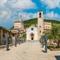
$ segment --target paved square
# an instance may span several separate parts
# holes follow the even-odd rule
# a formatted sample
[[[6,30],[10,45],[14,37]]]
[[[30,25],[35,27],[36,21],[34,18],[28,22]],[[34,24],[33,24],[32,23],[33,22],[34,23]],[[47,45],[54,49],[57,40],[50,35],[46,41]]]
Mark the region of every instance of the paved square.
[[[0,52],[0,60],[58,60],[57,56],[58,57],[60,58],[59,55],[60,57],[60,51],[49,51],[48,49],[48,53],[43,53],[42,50],[41,46],[39,42],[26,42],[22,44],[17,46],[18,47],[13,47],[15,46],[10,47],[10,51],[6,51],[5,49],[1,49]],[[56,56],[56,57],[55,58],[55,56]]]

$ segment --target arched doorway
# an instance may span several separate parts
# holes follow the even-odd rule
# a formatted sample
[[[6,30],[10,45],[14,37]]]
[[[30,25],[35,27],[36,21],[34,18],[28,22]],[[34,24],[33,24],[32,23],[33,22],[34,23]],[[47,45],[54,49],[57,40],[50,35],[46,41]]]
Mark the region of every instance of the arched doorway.
[[[35,34],[31,33],[31,40],[34,40],[34,35]]]

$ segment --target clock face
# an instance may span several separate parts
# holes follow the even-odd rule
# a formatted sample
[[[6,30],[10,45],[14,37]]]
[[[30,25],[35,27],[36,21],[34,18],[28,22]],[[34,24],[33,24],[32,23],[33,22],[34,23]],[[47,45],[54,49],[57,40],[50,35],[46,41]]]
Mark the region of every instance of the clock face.
[[[41,19],[41,13],[40,11],[39,16]]]

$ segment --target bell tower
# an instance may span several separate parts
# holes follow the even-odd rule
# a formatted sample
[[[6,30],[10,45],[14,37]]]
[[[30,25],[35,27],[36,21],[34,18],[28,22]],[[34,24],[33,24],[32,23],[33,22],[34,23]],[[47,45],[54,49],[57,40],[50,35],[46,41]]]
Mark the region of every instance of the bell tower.
[[[41,35],[42,37],[43,31],[43,21],[44,23],[43,16],[43,12],[41,11],[37,13],[37,17],[38,21],[37,20],[38,28],[38,34],[40,40]]]

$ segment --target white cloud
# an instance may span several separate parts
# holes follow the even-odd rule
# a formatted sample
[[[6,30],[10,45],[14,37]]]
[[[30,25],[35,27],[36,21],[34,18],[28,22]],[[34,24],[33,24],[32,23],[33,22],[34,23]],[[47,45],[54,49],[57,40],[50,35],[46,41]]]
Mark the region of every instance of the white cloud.
[[[4,19],[4,20],[8,19],[11,13],[10,11],[9,11],[4,10],[0,11],[0,18]]]
[[[60,15],[56,13],[55,14],[52,10],[51,12],[45,14],[46,19],[47,18],[54,19],[59,19],[60,17]]]
[[[8,0],[0,0],[0,6],[3,6],[7,1]]]
[[[14,8],[25,9],[26,7],[26,9],[30,8],[34,8],[35,6],[35,4],[31,1],[33,0],[11,0],[7,2],[9,3],[7,4],[11,4],[9,5]]]
[[[60,5],[60,0],[40,0],[43,4],[48,5],[46,6],[50,8],[54,8],[58,7],[59,9]]]
[[[21,19],[26,20],[34,18],[36,18],[36,13],[31,13],[21,12],[20,14],[19,12],[19,17],[20,15]]]
[[[37,18],[37,13],[34,13],[33,16],[33,18]]]

